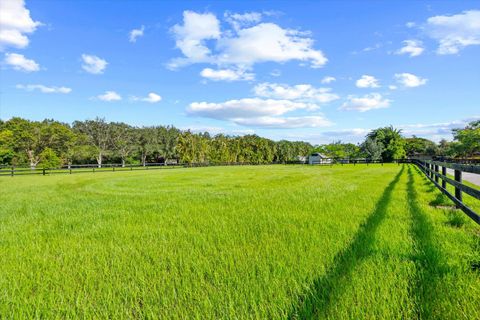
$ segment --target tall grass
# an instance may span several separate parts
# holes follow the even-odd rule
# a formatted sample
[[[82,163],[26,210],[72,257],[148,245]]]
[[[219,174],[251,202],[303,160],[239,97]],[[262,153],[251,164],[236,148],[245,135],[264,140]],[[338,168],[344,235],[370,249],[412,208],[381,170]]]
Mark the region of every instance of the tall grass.
[[[72,175],[0,178],[0,318],[232,318],[320,318],[343,319],[375,318],[470,319],[480,318],[480,272],[473,266],[480,261],[480,229],[467,219],[459,227],[448,223],[452,209],[430,205],[439,195],[413,166],[369,165],[323,167],[278,166],[225,167]]]

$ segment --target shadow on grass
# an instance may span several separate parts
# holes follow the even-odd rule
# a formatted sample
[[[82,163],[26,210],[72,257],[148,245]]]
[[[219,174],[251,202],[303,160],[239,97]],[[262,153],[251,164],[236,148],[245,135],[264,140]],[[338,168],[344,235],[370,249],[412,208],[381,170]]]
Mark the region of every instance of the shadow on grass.
[[[418,194],[416,190],[414,177],[410,166],[409,165],[408,174],[407,192],[408,198],[408,209],[412,217],[412,236],[414,243],[414,254],[412,258],[417,267],[417,275],[415,283],[410,292],[412,297],[415,301],[417,316],[421,319],[430,318],[435,314],[434,309],[435,305],[434,301],[437,294],[441,294],[435,290],[439,281],[449,270],[444,262],[442,254],[437,248],[433,240],[433,227],[419,203]]]
[[[439,206],[446,207],[455,207],[450,199],[446,197],[443,193],[439,192],[438,192],[434,200],[433,200],[429,203],[430,205],[435,207]]]
[[[404,166],[401,170],[389,184],[376,204],[375,208],[364,223],[360,227],[350,245],[345,249],[335,256],[333,266],[327,271],[325,275],[317,279],[311,284],[309,292],[311,292],[301,299],[293,306],[293,310],[289,316],[290,319],[306,319],[317,318],[326,312],[333,302],[332,292],[341,290],[341,282],[350,277],[356,265],[370,255],[372,250],[372,246],[375,239],[374,235],[379,225],[385,217],[387,209],[391,199],[394,188],[404,171]]]

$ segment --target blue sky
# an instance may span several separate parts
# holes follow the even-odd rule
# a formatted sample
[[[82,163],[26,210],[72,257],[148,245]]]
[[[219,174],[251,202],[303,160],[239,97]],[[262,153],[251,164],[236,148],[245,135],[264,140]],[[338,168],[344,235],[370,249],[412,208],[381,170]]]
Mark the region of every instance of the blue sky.
[[[0,119],[19,116],[34,120],[52,118],[66,122],[103,117],[110,121],[122,121],[134,125],[174,125],[180,128],[232,134],[254,133],[274,139],[306,140],[316,144],[336,140],[359,142],[370,129],[391,124],[402,129],[406,135],[414,134],[432,139],[451,138],[450,130],[480,117],[480,1],[474,1],[370,1],[238,1],[36,1],[2,0],[0,11]]]

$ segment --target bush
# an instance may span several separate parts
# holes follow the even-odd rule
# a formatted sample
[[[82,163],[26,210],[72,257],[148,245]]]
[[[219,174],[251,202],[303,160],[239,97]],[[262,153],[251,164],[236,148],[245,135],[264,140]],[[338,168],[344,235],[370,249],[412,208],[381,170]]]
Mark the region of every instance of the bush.
[[[62,162],[60,158],[57,155],[52,149],[47,147],[41,152],[39,156],[40,158],[39,167],[42,168],[57,168],[61,166]]]

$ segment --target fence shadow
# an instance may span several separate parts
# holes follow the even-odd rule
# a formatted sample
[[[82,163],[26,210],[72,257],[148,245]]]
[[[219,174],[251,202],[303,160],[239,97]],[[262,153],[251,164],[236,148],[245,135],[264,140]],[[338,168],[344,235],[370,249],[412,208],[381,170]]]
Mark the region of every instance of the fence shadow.
[[[376,204],[374,209],[367,219],[361,226],[349,246],[338,254],[334,259],[333,266],[329,269],[325,275],[317,279],[311,284],[309,292],[305,297],[301,298],[295,303],[289,316],[289,319],[305,319],[318,318],[320,313],[325,313],[331,305],[333,298],[331,294],[334,289],[338,291],[340,288],[339,283],[344,279],[350,277],[356,265],[371,254],[372,247],[374,240],[374,235],[379,225],[385,217],[387,209],[391,199],[394,188],[404,171],[404,166],[401,170],[389,184]]]
[[[411,167],[409,165],[408,172],[407,192],[408,198],[408,206],[412,219],[411,231],[414,244],[414,252],[412,259],[417,267],[417,276],[413,286],[410,291],[412,297],[415,301],[417,317],[420,319],[429,318],[436,313],[434,311],[435,288],[438,288],[438,282],[448,271],[448,266],[444,263],[442,254],[437,248],[433,240],[433,227],[419,203],[418,196],[415,186],[415,182]]]

